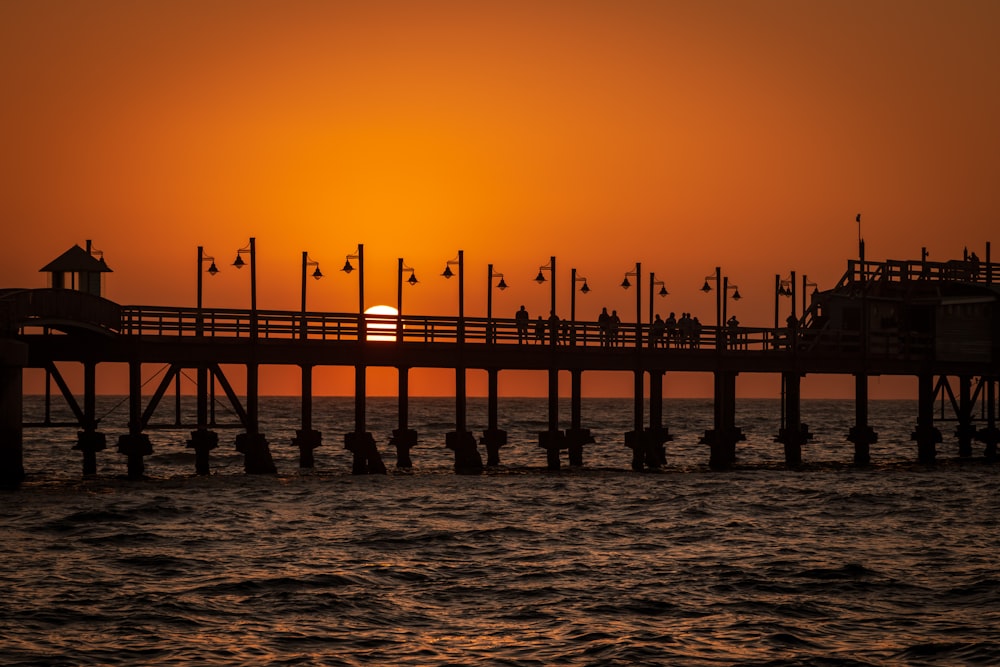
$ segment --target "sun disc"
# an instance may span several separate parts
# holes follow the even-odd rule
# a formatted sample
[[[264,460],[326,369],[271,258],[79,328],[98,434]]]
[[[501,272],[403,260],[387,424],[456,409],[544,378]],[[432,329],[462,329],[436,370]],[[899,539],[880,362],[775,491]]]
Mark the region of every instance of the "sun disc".
[[[369,308],[365,311],[366,316],[376,316],[377,320],[370,317],[366,317],[366,321],[367,335],[366,340],[371,341],[396,341],[396,323],[395,319],[398,314],[396,308],[384,305],[377,305]]]

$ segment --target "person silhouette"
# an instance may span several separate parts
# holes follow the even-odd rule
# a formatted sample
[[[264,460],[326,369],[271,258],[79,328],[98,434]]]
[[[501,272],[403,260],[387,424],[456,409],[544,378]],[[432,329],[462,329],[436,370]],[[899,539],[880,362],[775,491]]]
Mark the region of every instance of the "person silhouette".
[[[675,341],[677,334],[677,329],[678,323],[674,312],[672,311],[665,321],[666,341],[666,346],[670,347],[671,341]]]
[[[515,318],[518,334],[518,343],[521,344],[527,341],[529,323],[530,317],[524,305],[521,305],[519,310],[515,313]]]
[[[619,338],[619,330],[621,321],[616,310],[612,310],[609,320],[609,344],[613,346],[618,346]]]
[[[558,342],[560,330],[560,318],[556,315],[555,311],[550,311],[548,322],[550,337],[550,343],[555,346]]]
[[[654,348],[659,347],[662,343],[665,328],[665,324],[660,315],[657,313],[650,329],[650,337],[649,346]]]
[[[536,343],[543,343],[545,338],[546,323],[543,316],[539,315],[536,321],[535,328],[535,335]]]
[[[600,345],[603,347],[607,347],[609,343],[610,316],[606,307],[604,307],[598,318]]]

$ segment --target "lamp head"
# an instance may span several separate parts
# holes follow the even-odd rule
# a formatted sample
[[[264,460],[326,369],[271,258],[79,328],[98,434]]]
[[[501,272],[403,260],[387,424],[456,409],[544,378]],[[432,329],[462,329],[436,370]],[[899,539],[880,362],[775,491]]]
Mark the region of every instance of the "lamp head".
[[[740,300],[742,298],[739,292],[738,287],[734,292],[732,298],[735,302],[736,301]]]
[[[239,269],[241,269],[244,265],[245,267],[245,262],[242,258],[242,256],[238,253],[236,258],[233,264],[233,266]]]
[[[506,289],[507,289],[508,285],[505,282],[504,278],[502,277],[501,276],[499,283],[497,284],[497,288],[502,291]]]
[[[317,267],[313,273],[312,272],[312,277],[317,280],[323,277],[323,275],[318,265]]]
[[[451,269],[450,265],[446,265],[446,267],[444,271],[441,275],[447,279],[450,279],[454,274]]]
[[[626,275],[620,286],[624,289],[628,290],[631,286],[631,284]]]
[[[664,297],[668,295],[669,293],[665,288],[665,286],[661,286],[661,288],[659,292],[659,296]]]
[[[411,272],[411,273],[407,281],[411,286],[416,285],[419,281],[415,278],[415,273]]]
[[[219,271],[219,270],[214,261],[212,261],[209,267],[206,271],[212,276],[216,275]]]
[[[344,266],[342,269],[343,272],[350,274],[354,269],[349,259],[347,259]]]
[[[535,281],[539,284],[546,282],[546,279],[541,269],[539,269],[539,271],[535,279]]]
[[[712,288],[707,279],[706,279],[701,289],[701,291],[707,293],[713,290],[712,289]]]
[[[591,290],[588,285],[586,281],[585,280],[580,290],[581,293],[586,294],[590,292]]]

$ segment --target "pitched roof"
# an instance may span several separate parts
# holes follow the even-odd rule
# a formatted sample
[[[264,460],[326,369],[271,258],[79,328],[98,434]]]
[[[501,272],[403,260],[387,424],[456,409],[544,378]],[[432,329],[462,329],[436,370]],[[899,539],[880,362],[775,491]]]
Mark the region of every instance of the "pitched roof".
[[[100,273],[113,271],[106,264],[103,259],[96,259],[79,245],[75,245],[38,271],[40,272],[63,273]]]

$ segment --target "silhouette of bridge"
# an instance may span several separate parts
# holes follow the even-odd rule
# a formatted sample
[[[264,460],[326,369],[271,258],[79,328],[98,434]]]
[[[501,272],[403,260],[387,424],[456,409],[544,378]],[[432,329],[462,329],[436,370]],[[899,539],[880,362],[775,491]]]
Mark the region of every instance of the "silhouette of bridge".
[[[0,473],[6,480],[21,478],[21,369],[44,368],[75,415],[85,475],[96,474],[96,454],[107,446],[95,415],[96,369],[102,363],[129,364],[129,433],[119,436],[118,451],[127,457],[129,476],[140,477],[152,445],[147,434],[154,409],[183,369],[197,369],[197,415],[188,444],[196,452],[196,473],[208,473],[209,452],[219,445],[209,405],[217,386],[226,394],[245,431],[235,438],[249,474],[275,471],[268,444],[258,422],[258,368],[263,365],[296,365],[302,370],[302,428],[295,433],[302,467],[314,466],[313,450],[321,444],[321,434],[312,428],[312,370],[319,365],[355,367],[355,428],[345,435],[345,446],[354,453],[354,473],[385,472],[380,452],[365,425],[365,370],[369,367],[394,367],[399,373],[399,425],[392,437],[399,467],[411,467],[410,451],[418,437],[408,424],[408,373],[411,368],[447,368],[456,370],[456,429],[445,436],[445,445],[454,450],[456,472],[478,472],[484,468],[477,444],[485,444],[489,465],[496,465],[506,437],[497,413],[498,375],[501,370],[543,370],[549,373],[549,429],[538,434],[550,468],[559,468],[562,449],[568,451],[570,465],[583,465],[583,447],[593,441],[581,412],[581,375],[588,371],[626,371],[634,374],[634,425],[623,437],[636,471],[664,466],[670,434],[662,415],[662,382],[667,372],[709,372],[715,376],[714,426],[703,435],[713,469],[733,466],[742,432],[735,423],[736,377],[739,373],[776,373],[782,376],[782,422],[775,439],[784,444],[786,464],[801,464],[801,448],[812,436],[800,418],[800,380],[806,374],[851,374],[856,380],[856,420],[847,438],[855,444],[855,463],[867,463],[878,435],[867,420],[867,381],[871,375],[909,375],[918,377],[918,412],[914,434],[919,462],[933,463],[941,434],[934,425],[934,401],[947,395],[956,415],[960,456],[971,456],[974,439],[985,443],[984,456],[995,458],[999,431],[995,422],[1000,332],[998,293],[987,243],[987,261],[852,261],[834,289],[814,293],[806,311],[775,327],[726,326],[723,317],[687,335],[650,323],[624,323],[613,333],[595,321],[555,320],[523,330],[514,318],[449,317],[120,305],[84,291],[61,288],[0,291],[0,359],[3,444],[0,448]],[[488,425],[478,443],[465,421],[465,372],[471,368],[488,372]],[[169,365],[155,393],[145,404],[141,392],[143,363]],[[82,363],[84,382],[82,405],[69,389],[56,364]],[[564,430],[558,415],[559,372],[571,374],[571,418]],[[243,401],[228,380],[223,366],[246,366],[247,383]],[[644,414],[646,376],[649,380],[649,416]],[[977,404],[987,424],[976,428]]]

